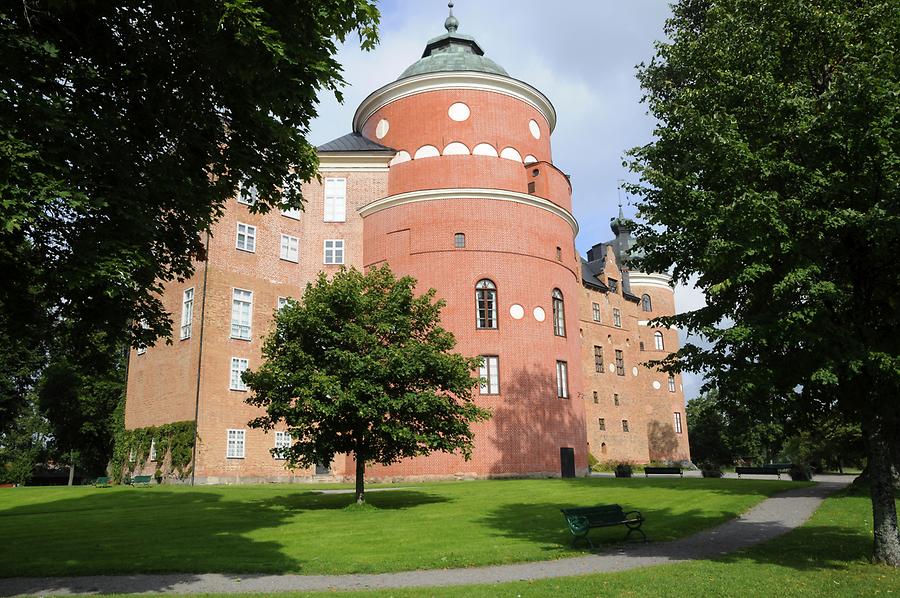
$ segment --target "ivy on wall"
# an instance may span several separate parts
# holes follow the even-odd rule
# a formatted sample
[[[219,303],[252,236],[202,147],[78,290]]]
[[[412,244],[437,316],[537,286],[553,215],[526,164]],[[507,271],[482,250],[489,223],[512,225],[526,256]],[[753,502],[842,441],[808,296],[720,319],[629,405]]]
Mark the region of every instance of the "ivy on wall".
[[[112,465],[112,476],[117,482],[121,482],[127,474],[144,467],[149,459],[151,445],[155,440],[155,447],[157,468],[154,476],[159,480],[165,475],[176,474],[179,479],[183,479],[190,475],[192,466],[191,460],[193,451],[196,425],[194,421],[182,421],[129,430],[125,429],[124,421],[117,428]]]

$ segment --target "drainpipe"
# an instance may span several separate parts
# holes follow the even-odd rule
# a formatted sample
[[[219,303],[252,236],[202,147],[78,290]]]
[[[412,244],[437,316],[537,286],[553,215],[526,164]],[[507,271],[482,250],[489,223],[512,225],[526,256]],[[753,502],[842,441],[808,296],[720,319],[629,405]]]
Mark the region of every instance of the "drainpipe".
[[[203,343],[205,319],[205,307],[207,292],[207,284],[209,255],[210,235],[208,230],[206,234],[204,268],[201,307],[201,314],[197,371],[195,402],[195,430],[192,454],[191,480],[190,485],[195,486],[195,473],[197,462],[197,448],[199,421],[199,407]]]

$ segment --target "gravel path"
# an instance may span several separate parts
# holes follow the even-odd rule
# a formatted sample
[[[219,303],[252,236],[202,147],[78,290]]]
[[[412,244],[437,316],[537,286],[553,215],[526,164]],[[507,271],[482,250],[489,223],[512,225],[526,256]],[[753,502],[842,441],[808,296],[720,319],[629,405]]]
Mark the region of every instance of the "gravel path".
[[[110,593],[263,593],[341,589],[348,590],[481,584],[552,578],[623,570],[720,556],[779,536],[801,525],[810,517],[826,496],[844,487],[853,477],[822,476],[814,486],[793,489],[766,499],[741,517],[692,536],[669,542],[625,545],[607,553],[549,561],[460,569],[424,570],[379,574],[336,575],[268,575],[184,574],[0,579],[0,596],[31,595],[64,595]]]

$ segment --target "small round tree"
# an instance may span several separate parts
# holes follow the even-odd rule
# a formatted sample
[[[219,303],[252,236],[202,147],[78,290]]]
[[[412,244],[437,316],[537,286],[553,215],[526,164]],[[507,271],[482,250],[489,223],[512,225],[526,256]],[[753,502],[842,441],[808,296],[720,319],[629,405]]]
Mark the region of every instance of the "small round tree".
[[[246,402],[266,409],[266,414],[251,421],[249,426],[268,430],[283,422],[288,426],[292,441],[290,447],[281,451],[289,467],[308,467],[318,463],[330,463],[337,453],[351,454],[355,457],[356,502],[364,503],[364,470],[368,463],[386,464],[436,451],[451,452],[459,450],[468,460],[474,443],[470,423],[487,419],[490,413],[472,403],[472,389],[479,379],[472,375],[480,360],[451,352],[455,345],[454,335],[438,325],[444,301],[436,301],[434,288],[417,297],[414,291],[416,280],[410,277],[396,278],[387,265],[364,272],[344,268],[329,279],[323,272],[314,285],[309,283],[300,302],[291,301],[277,313],[274,327],[263,345],[264,362],[258,370],[244,372],[243,379],[254,394]]]

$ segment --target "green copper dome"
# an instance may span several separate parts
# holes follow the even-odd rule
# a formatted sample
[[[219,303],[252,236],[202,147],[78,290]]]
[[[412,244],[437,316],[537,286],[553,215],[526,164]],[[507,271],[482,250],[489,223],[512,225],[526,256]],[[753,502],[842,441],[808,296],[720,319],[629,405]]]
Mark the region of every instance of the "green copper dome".
[[[506,70],[493,61],[483,56],[484,52],[473,37],[456,32],[459,23],[452,13],[452,3],[450,3],[450,15],[445,22],[447,33],[429,40],[421,58],[406,69],[398,79],[429,73],[455,71],[474,71],[509,76]]]

